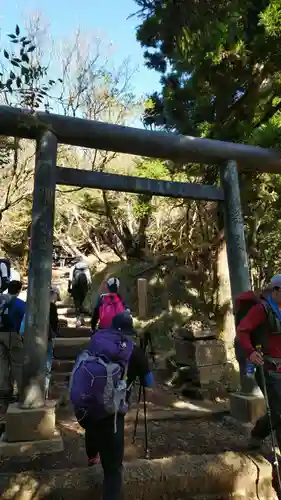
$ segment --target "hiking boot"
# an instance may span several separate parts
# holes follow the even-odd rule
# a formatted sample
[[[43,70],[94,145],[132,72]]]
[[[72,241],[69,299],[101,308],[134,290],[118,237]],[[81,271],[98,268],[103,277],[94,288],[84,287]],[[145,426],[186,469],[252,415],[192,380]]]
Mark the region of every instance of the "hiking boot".
[[[260,437],[255,437],[251,436],[249,440],[248,445],[249,449],[253,450],[257,450],[261,448],[263,444],[263,439],[259,438]]]
[[[100,459],[98,454],[96,457],[89,459],[88,460],[88,467],[93,467],[91,466],[98,465],[100,463]]]

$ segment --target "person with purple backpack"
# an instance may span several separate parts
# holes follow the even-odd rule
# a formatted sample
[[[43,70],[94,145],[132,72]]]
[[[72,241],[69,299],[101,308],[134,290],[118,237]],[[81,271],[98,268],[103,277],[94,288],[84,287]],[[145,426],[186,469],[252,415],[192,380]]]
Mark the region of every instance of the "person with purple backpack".
[[[124,448],[124,418],[129,408],[130,389],[137,378],[144,387],[151,387],[153,383],[153,376],[150,370],[148,360],[143,350],[133,343],[132,336],[134,332],[132,317],[128,312],[121,312],[114,317],[110,328],[98,330],[89,343],[88,349],[80,353],[75,363],[70,380],[70,396],[78,422],[85,430],[85,444],[89,467],[96,464],[99,455],[104,472],[103,493],[103,500],[120,500],[122,488],[122,475]]]

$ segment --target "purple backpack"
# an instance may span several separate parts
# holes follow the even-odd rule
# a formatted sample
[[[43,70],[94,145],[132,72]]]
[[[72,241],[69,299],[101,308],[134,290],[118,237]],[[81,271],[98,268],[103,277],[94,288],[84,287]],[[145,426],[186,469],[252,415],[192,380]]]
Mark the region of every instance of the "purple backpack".
[[[75,409],[81,408],[85,409],[92,418],[98,420],[114,414],[116,416],[118,412],[126,413],[127,409],[126,399],[127,387],[126,379],[129,360],[133,350],[133,340],[116,331],[108,329],[97,332],[92,339],[87,350],[83,351],[78,357],[76,361],[71,375],[69,388],[71,401]]]

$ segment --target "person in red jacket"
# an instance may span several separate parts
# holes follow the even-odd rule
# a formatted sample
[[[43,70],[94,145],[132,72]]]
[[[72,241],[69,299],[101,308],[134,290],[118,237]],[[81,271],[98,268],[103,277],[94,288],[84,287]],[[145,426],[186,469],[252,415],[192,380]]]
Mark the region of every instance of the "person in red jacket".
[[[273,426],[274,427],[279,448],[281,449],[281,274],[273,277],[267,290],[262,296],[260,301],[250,309],[247,315],[240,322],[238,328],[237,333],[240,344],[249,361],[258,367],[255,373],[257,382],[262,392],[264,391],[261,373],[261,369],[264,371]],[[267,413],[257,421],[251,433],[251,446],[256,447],[261,446],[262,442],[270,433],[270,425]]]

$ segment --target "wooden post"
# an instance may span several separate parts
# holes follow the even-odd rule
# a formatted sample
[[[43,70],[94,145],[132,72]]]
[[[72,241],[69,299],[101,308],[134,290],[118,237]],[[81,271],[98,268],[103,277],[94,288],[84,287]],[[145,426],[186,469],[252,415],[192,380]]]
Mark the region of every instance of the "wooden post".
[[[142,319],[146,319],[148,315],[147,298],[147,280],[144,278],[139,278],[138,281],[138,306],[139,318]]]

